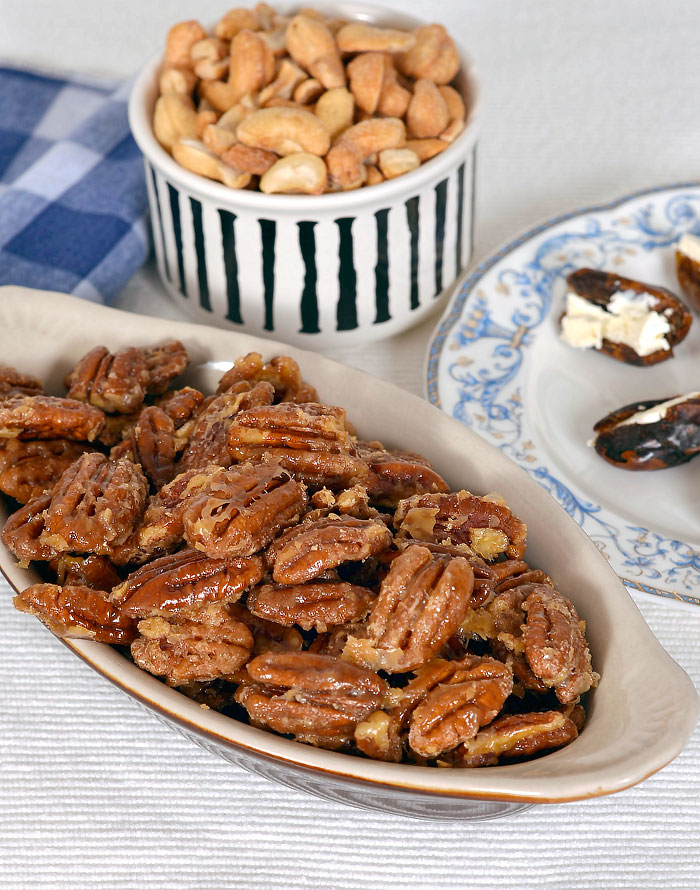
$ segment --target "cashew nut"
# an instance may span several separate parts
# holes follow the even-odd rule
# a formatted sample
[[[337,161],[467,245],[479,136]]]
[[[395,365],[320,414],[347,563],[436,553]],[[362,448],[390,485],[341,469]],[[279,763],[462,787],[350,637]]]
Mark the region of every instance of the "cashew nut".
[[[178,93],[184,95],[191,96],[197,83],[197,75],[189,68],[172,68],[163,68],[159,78],[159,89],[161,94],[172,93]]]
[[[197,42],[207,37],[205,30],[195,19],[178,23],[171,27],[167,35],[164,62],[165,68],[186,68],[191,67],[191,60],[190,55],[192,46]]]
[[[286,43],[288,51],[296,63],[306,70],[327,89],[345,86],[345,75],[339,51],[334,38],[330,31],[323,23],[307,15],[299,14],[292,19],[287,28],[286,35]]]
[[[412,96],[411,92],[400,84],[391,56],[385,54],[385,61],[384,78],[377,108],[378,113],[385,116],[402,118],[407,110]]]
[[[320,96],[315,107],[315,114],[324,124],[329,132],[332,140],[353,124],[354,112],[354,100],[352,95],[344,86],[327,91]]]
[[[278,159],[274,153],[260,148],[252,148],[238,142],[228,147],[221,156],[222,161],[239,171],[262,176]]]
[[[331,181],[344,189],[358,188],[365,180],[367,173],[364,161],[374,154],[384,150],[401,146],[405,141],[405,128],[403,122],[394,118],[374,118],[354,125],[348,128],[328,153],[326,161]]]
[[[457,90],[450,86],[444,85],[440,85],[438,89],[446,104],[450,121],[458,120],[463,122],[466,117],[466,110],[463,98]]]
[[[450,143],[464,130],[464,121],[452,120],[448,125],[439,135],[440,140]]]
[[[219,116],[218,112],[211,110],[202,110],[201,107],[197,113],[197,138],[203,141],[203,136],[204,132],[209,125],[216,124]]]
[[[190,51],[190,59],[193,64],[205,59],[215,61],[229,56],[229,47],[227,43],[215,37],[208,37],[193,44]]]
[[[365,23],[355,22],[346,25],[337,32],[336,38],[339,49],[343,52],[365,52],[369,51],[388,52],[404,52],[411,49],[417,43],[414,34],[399,30],[378,28]]]
[[[437,137],[446,128],[449,121],[449,114],[447,105],[437,86],[430,80],[423,78],[415,82],[413,94],[406,115],[406,121],[410,134],[418,138],[424,138]]]
[[[384,177],[380,170],[376,166],[372,165],[367,165],[367,177],[365,183],[368,186],[378,184],[383,181],[384,181]]]
[[[303,109],[275,107],[261,109],[249,115],[238,125],[237,134],[239,141],[254,148],[263,148],[283,156],[299,152],[306,152],[321,156],[326,154],[330,145],[330,136],[324,124],[310,111]]]
[[[306,73],[295,64],[288,59],[283,59],[279,65],[275,79],[264,88],[260,93],[258,98],[261,106],[265,106],[271,98],[281,98],[290,99],[294,90],[297,85],[306,79]]]
[[[420,166],[420,159],[414,152],[409,149],[403,148],[401,149],[388,149],[380,152],[378,160],[379,168],[386,179],[391,179],[404,174],[413,170]]]
[[[398,57],[398,68],[406,75],[416,78],[427,78],[438,84],[447,84],[453,79],[459,70],[460,62],[459,55],[454,43],[443,26],[438,24],[419,26],[415,31],[416,45]]]
[[[235,8],[227,12],[217,24],[215,27],[215,36],[223,40],[232,40],[239,31],[246,29],[254,31],[259,29],[259,23],[255,14],[250,10],[243,8]]]
[[[384,54],[377,52],[367,52],[357,55],[347,66],[347,73],[349,77],[350,89],[359,108],[370,114],[374,113],[378,105],[384,82],[386,62]]]
[[[229,84],[235,95],[235,100],[234,104],[244,96],[257,92],[267,85],[273,78],[275,74],[275,67],[274,56],[265,42],[259,35],[250,30],[245,29],[238,32],[231,42],[230,55]]]
[[[209,124],[204,128],[201,139],[205,146],[217,155],[220,156],[228,149],[237,142],[235,134],[230,130],[215,124]]]
[[[323,91],[323,87],[319,81],[314,78],[308,78],[300,83],[296,88],[293,95],[294,101],[302,105],[309,105],[319,98]]]
[[[439,138],[407,140],[405,147],[412,150],[418,156],[420,161],[424,162],[434,157],[447,148],[447,142]]]
[[[260,28],[266,31],[271,30],[275,25],[277,17],[277,13],[275,9],[267,3],[260,2],[254,7],[253,12],[257,19]]]
[[[222,59],[202,59],[194,63],[194,72],[196,76],[202,79],[215,80],[223,79],[227,74],[229,70],[230,61],[227,56]]]
[[[169,93],[160,96],[155,103],[153,127],[156,138],[167,149],[171,150],[174,144],[181,139],[194,139],[197,135],[197,116],[192,99],[181,94],[175,93]]]
[[[220,180],[219,161],[218,156],[208,149],[203,143],[196,140],[185,139],[175,143],[172,149],[173,158],[187,170],[212,179]]]
[[[310,194],[317,195],[322,193],[326,185],[326,168],[324,162],[318,156],[307,153],[294,153],[279,160],[260,178],[260,190],[266,193]]]

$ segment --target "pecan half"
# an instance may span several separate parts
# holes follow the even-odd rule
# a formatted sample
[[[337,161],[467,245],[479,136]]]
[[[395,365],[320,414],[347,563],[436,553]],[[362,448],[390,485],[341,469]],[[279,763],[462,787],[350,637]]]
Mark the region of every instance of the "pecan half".
[[[167,392],[157,400],[157,405],[172,419],[176,433],[176,448],[178,452],[186,446],[193,431],[196,419],[203,407],[205,399],[203,394],[198,390],[191,387],[185,387],[181,389]]]
[[[478,767],[498,764],[500,758],[514,758],[534,755],[546,750],[562,747],[568,744],[578,736],[578,730],[573,721],[559,711],[548,711],[523,714],[507,715],[494,720],[491,724],[480,730],[475,737],[464,742],[454,753],[454,764],[461,767]]]
[[[371,502],[380,506],[396,507],[400,501],[414,495],[432,492],[449,492],[449,487],[442,477],[434,471],[428,460],[421,455],[407,451],[385,449],[380,442],[357,442],[358,455],[365,460],[369,467],[370,472],[365,483]]]
[[[140,408],[127,414],[103,414],[105,422],[95,441],[108,448],[111,448],[119,443],[122,439],[126,438],[136,425],[140,414]]]
[[[143,513],[147,494],[147,483],[140,469],[129,460],[108,461],[103,454],[89,453],[79,458],[63,473],[55,487],[45,514],[42,542],[58,552],[93,553],[108,555],[112,547],[126,540]]]
[[[228,443],[230,453],[234,460],[260,460],[266,454],[279,460],[280,464],[297,478],[315,487],[324,487],[334,490],[347,488],[364,479],[368,471],[366,463],[354,453],[355,449],[345,424],[345,411],[341,408],[313,403],[300,404],[286,403],[241,411],[230,426]]]
[[[58,552],[42,539],[45,523],[45,512],[51,502],[52,495],[49,491],[33,499],[9,517],[2,530],[1,539],[6,548],[25,564],[32,560],[48,561],[58,556]]]
[[[180,341],[175,340],[153,347],[144,349],[143,352],[148,372],[147,392],[152,395],[156,395],[164,393],[172,381],[184,371],[189,361],[189,357],[186,349]]]
[[[213,557],[251,555],[270,543],[281,530],[298,521],[307,503],[307,496],[303,485],[293,480],[287,472],[274,462],[258,465],[246,464],[228,469],[222,468],[214,474],[193,498],[182,514],[185,538],[191,546]]]
[[[49,440],[30,440],[8,439],[0,442],[0,490],[23,504],[38,496],[55,485],[64,470],[87,450],[83,445],[63,439]]]
[[[303,639],[301,633],[295,628],[283,626],[275,622],[269,621],[254,615],[238,601],[227,606],[229,612],[232,616],[246,624],[253,636],[254,641],[253,654],[257,655],[272,651],[300,651],[303,647]]]
[[[394,519],[399,538],[409,537],[422,541],[452,544],[466,543],[480,556],[487,560],[492,560],[504,552],[512,558],[521,558],[525,552],[526,542],[526,525],[512,513],[499,496],[491,494],[480,498],[464,490],[456,493],[416,495],[399,503]]]
[[[238,600],[245,591],[259,582],[263,575],[262,559],[256,557],[219,559],[213,559],[197,551],[185,550],[152,561],[129,576],[125,582],[113,591],[111,600],[119,604],[124,615],[139,618],[180,611],[184,608],[213,602],[228,603]]]
[[[411,716],[409,734],[409,745],[420,756],[431,758],[451,749],[476,735],[480,727],[492,721],[500,711],[506,699],[511,694],[513,682],[511,671],[506,665],[492,658],[466,657],[449,679],[432,690],[416,708]]]
[[[592,669],[590,652],[584,634],[585,625],[580,619],[573,605],[557,591],[545,585],[533,585],[525,588],[529,594],[521,606],[527,614],[523,635],[525,655],[534,674],[542,680],[547,687],[553,688],[559,700],[563,703],[573,702],[582,694],[597,684],[599,677]]]
[[[272,386],[266,383],[260,383],[250,390],[242,392],[227,392],[213,398],[203,409],[201,413],[196,419],[186,448],[181,459],[182,470],[214,464],[229,466],[232,462],[228,447],[228,436],[230,427],[238,413],[256,406],[271,405],[274,393]]]
[[[149,375],[147,364],[143,351],[132,346],[119,351],[113,356],[105,346],[97,346],[87,353],[67,376],[65,381],[68,392],[68,398],[89,403],[109,413],[131,413],[144,402]]]
[[[526,584],[505,590],[497,595],[486,605],[480,608],[469,610],[461,626],[465,633],[478,636],[486,640],[497,640],[504,644],[508,650],[520,654],[524,651],[522,637],[522,629],[525,622],[525,615],[522,606],[531,589]]]
[[[10,366],[0,365],[0,399],[10,395],[36,395],[43,392],[43,385],[39,379],[31,375],[24,374]]]
[[[55,572],[57,583],[63,586],[70,586],[87,587],[107,592],[121,583],[121,579],[111,561],[104,556],[90,555],[83,557],[62,554],[50,563],[51,569]]]
[[[367,639],[349,637],[343,653],[344,658],[373,669],[383,669],[390,673],[412,670],[424,664],[442,648],[464,619],[469,605],[474,583],[473,571],[465,559],[433,554],[426,548],[415,546],[407,549],[394,559],[388,574],[382,583],[379,595],[372,608],[367,627]]]
[[[187,613],[177,613],[167,618],[161,617],[146,618],[138,622],[139,637],[131,644],[131,655],[138,666],[154,675],[164,677],[168,685],[176,686],[192,682],[204,682],[231,677],[244,665],[252,653],[253,637],[245,624],[232,617],[223,604],[210,604]]]
[[[273,579],[279,584],[301,584],[347,561],[363,560],[386,549],[392,542],[392,534],[382,521],[334,517],[329,517],[291,529],[284,533],[283,539],[274,544]]]
[[[37,584],[28,588],[13,599],[14,605],[19,610],[33,615],[38,618],[55,634],[62,637],[81,638],[113,644],[129,644],[136,635],[135,621],[121,614],[118,607],[108,601],[106,593],[89,587],[71,585],[63,587],[53,584]]]
[[[156,406],[148,406],[141,411],[136,425],[129,435],[111,450],[109,459],[114,460],[125,457],[141,465],[146,476],[157,490],[171,480],[176,473],[174,463],[177,452],[177,443],[174,422],[164,410]]]
[[[74,400],[41,395],[31,396],[16,395],[4,398],[0,403],[0,438],[41,439],[63,439],[92,442],[97,437],[105,423],[105,417],[102,411]]]
[[[307,631],[313,628],[324,633],[328,628],[358,619],[367,612],[375,596],[365,588],[347,583],[332,581],[311,583],[300,583],[293,586],[265,585],[252,590],[247,599],[247,607],[255,615],[286,626],[297,625]]]
[[[233,365],[220,380],[217,392],[222,393],[242,382],[246,382],[252,386],[259,382],[266,382],[274,387],[274,402],[318,402],[318,395],[315,389],[303,381],[297,361],[288,356],[278,356],[264,364],[260,354],[253,352],[236,359]]]
[[[236,693],[236,700],[246,708],[253,724],[261,724],[281,733],[292,733],[298,740],[325,747],[338,747],[350,741],[357,723],[381,705],[387,684],[375,673],[328,656],[305,652],[293,653],[276,653],[270,652],[256,657],[246,667],[254,685],[240,686]]]

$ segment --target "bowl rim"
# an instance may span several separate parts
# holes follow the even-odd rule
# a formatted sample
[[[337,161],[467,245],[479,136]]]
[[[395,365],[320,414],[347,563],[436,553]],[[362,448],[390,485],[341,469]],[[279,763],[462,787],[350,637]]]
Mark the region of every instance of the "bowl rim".
[[[149,97],[162,61],[162,49],[151,57],[136,76],[130,91],[128,102],[128,119],[132,134],[145,159],[170,180],[179,184],[187,191],[213,201],[216,205],[244,208],[266,212],[305,214],[324,210],[333,213],[368,204],[391,202],[418,191],[453,170],[475,145],[478,137],[481,111],[481,90],[474,62],[458,40],[452,37],[458,50],[462,64],[460,69],[469,83],[471,102],[464,130],[438,155],[421,164],[418,168],[394,179],[348,191],[316,195],[267,194],[257,191],[231,188],[181,167],[156,139],[152,127]],[[371,22],[376,21],[402,23],[414,28],[428,23],[418,18],[382,7],[360,3],[322,4],[314,4],[319,10],[337,14],[345,10],[345,17]],[[279,4],[282,10],[298,8],[299,4]]]
[[[644,727],[635,723],[638,739],[633,756],[622,746],[603,761],[587,765],[585,752],[599,735],[606,717],[614,710],[610,694],[624,678],[605,673],[597,696],[607,687],[598,730],[586,740],[586,731],[570,745],[539,760],[478,770],[447,770],[404,764],[389,764],[307,746],[248,725],[214,711],[207,710],[134,665],[109,645],[82,640],[64,641],[70,649],[123,691],[209,743],[247,752],[250,756],[343,782],[387,788],[394,791],[450,798],[552,803],[584,799],[612,793],[634,785],[665,766],[682,750],[696,723],[699,706],[697,692],[684,670],[671,659],[648,627],[629,594],[592,541],[566,513],[527,473],[471,431],[421,398],[362,372],[310,352],[274,341],[190,323],[143,316],[95,305],[71,296],[8,286],[0,289],[0,334],[13,339],[13,325],[34,335],[38,324],[58,344],[51,358],[54,369],[59,358],[72,359],[59,332],[74,331],[73,340],[104,338],[110,343],[110,331],[121,329],[120,337],[137,343],[174,337],[198,344],[209,357],[205,362],[220,371],[240,349],[270,354],[282,349],[303,364],[314,365],[321,380],[325,371],[332,382],[352,378],[352,391],[358,393],[358,406],[369,392],[376,399],[378,418],[386,399],[401,397],[401,415],[423,417],[430,436],[451,443],[442,447],[451,462],[452,452],[470,445],[495,459],[504,473],[507,465],[509,494],[528,508],[528,520],[545,511],[547,523],[561,521],[561,540],[575,547],[573,555],[584,560],[591,595],[586,616],[593,627],[593,606],[598,602],[599,654],[610,670],[622,664],[621,639],[632,640],[645,657],[628,668],[627,684],[635,694],[621,703],[645,715]],[[0,552],[0,569],[15,589],[28,579],[7,551]],[[645,682],[663,683],[664,701],[657,701],[658,688],[650,700]],[[573,750],[583,741],[584,764],[579,766]],[[599,708],[594,698],[589,732]],[[652,705],[655,722],[648,719]],[[14,342],[23,342],[15,331]],[[541,769],[546,762],[553,770]]]

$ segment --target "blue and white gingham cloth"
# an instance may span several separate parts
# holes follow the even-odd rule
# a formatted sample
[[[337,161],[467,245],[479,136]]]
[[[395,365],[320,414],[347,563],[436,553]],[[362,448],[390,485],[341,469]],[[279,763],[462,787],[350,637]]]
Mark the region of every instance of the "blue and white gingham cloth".
[[[53,77],[0,66],[0,284],[14,284],[69,293],[97,302],[110,302],[145,260],[149,249],[146,219],[147,196],[142,161],[128,127],[126,107],[127,86],[111,83]]]

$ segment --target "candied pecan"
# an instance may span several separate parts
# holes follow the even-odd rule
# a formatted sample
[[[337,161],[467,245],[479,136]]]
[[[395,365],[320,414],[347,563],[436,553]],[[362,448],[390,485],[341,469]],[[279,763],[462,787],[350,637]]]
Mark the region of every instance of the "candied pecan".
[[[513,758],[533,755],[545,750],[562,747],[575,739],[578,734],[577,728],[573,721],[559,711],[546,711],[502,716],[478,732],[475,737],[464,742],[454,753],[454,764],[461,767],[477,767],[497,764],[500,758]]]
[[[67,376],[65,381],[68,392],[68,398],[89,403],[109,413],[130,413],[144,402],[149,375],[148,367],[143,351],[135,347],[124,348],[113,355],[103,346],[97,346],[87,353]]]
[[[213,398],[196,418],[187,446],[181,458],[181,469],[188,469],[213,464],[229,466],[232,462],[228,447],[229,429],[239,411],[271,404],[274,392],[271,384],[259,383],[253,389],[238,393],[227,392]]]
[[[107,592],[121,583],[121,579],[111,561],[104,556],[94,555],[83,557],[62,554],[50,563],[51,569],[55,572],[57,583],[63,586],[71,586],[88,587],[98,590]]]
[[[474,580],[473,571],[465,559],[433,554],[426,548],[415,546],[406,549],[393,560],[388,574],[382,583],[379,595],[372,608],[368,622],[366,639],[349,638],[343,653],[343,657],[376,670],[381,668],[391,673],[412,670],[425,663],[438,652],[463,621],[470,603]]]
[[[53,487],[64,470],[88,449],[84,446],[64,439],[48,440],[30,440],[8,439],[0,442],[0,490],[23,504]]]
[[[148,376],[146,388],[148,393],[152,395],[157,395],[165,392],[173,379],[182,374],[190,360],[186,349],[180,341],[174,340],[158,346],[142,349],[148,372]]]
[[[422,541],[451,544],[466,543],[481,557],[491,560],[503,553],[513,558],[522,558],[526,544],[526,525],[511,512],[499,496],[493,494],[478,498],[467,491],[460,492],[416,495],[399,503],[394,519],[399,537],[409,537]]]
[[[528,585],[523,588],[528,594],[521,607],[527,614],[523,635],[525,655],[534,674],[542,680],[547,687],[553,687],[558,699],[564,704],[575,701],[579,696],[597,684],[599,677],[592,669],[590,652],[584,634],[585,624],[580,619],[573,605],[557,591],[546,585]]]
[[[41,439],[63,439],[92,442],[98,435],[104,425],[105,417],[102,411],[74,400],[41,395],[31,396],[16,395],[5,398],[0,401],[0,438]]]
[[[58,554],[56,550],[43,541],[41,536],[44,530],[45,512],[51,502],[52,494],[48,492],[30,500],[26,505],[11,515],[6,522],[2,530],[1,539],[6,548],[23,562],[31,560],[38,560],[47,561],[55,558]]]
[[[139,637],[131,644],[131,653],[136,665],[157,676],[164,676],[168,685],[175,686],[192,682],[204,682],[231,677],[244,665],[252,652],[253,638],[246,625],[231,616],[223,604],[215,603],[188,612],[176,613],[167,618],[159,617],[146,618],[138,622]]]
[[[120,613],[119,608],[107,600],[106,593],[89,587],[69,585],[64,587],[54,584],[37,584],[28,588],[13,599],[14,605],[19,610],[36,616],[55,634],[62,637],[81,638],[113,644],[129,644],[136,636],[136,622]]]
[[[138,618],[179,611],[187,607],[213,602],[229,603],[238,600],[245,591],[259,582],[263,575],[262,561],[259,557],[213,559],[197,551],[186,550],[154,560],[130,575],[126,581],[112,592],[112,601],[119,603],[123,614]]]
[[[480,727],[492,721],[500,711],[512,690],[513,682],[512,673],[506,665],[492,658],[466,657],[448,680],[435,687],[414,710],[410,720],[409,745],[419,755],[430,758],[450,750],[476,735]]]
[[[504,591],[497,595],[485,606],[474,609],[469,609],[460,628],[467,634],[474,634],[486,640],[498,640],[509,650],[519,654],[523,653],[522,629],[525,622],[525,614],[521,606],[529,591],[526,585],[521,585]]]
[[[512,670],[517,688],[513,687],[515,693],[522,696],[526,690],[541,693],[547,692],[547,687],[532,671],[524,655],[513,651],[503,642],[497,639],[491,639],[489,646],[494,657],[508,665]]]
[[[303,638],[297,629],[290,627],[285,627],[275,622],[268,621],[252,614],[245,606],[238,602],[229,604],[227,608],[231,615],[246,625],[252,633],[254,641],[253,654],[257,655],[270,651],[300,651],[303,646]]]
[[[185,538],[191,546],[213,557],[250,555],[264,547],[284,528],[297,522],[307,503],[307,497],[303,484],[294,481],[284,469],[274,462],[258,465],[246,464],[228,469],[222,468],[211,476],[207,482],[191,500],[182,514]]]
[[[149,406],[142,410],[136,425],[129,435],[111,450],[109,459],[114,460],[125,457],[140,465],[150,482],[158,489],[171,480],[175,474],[174,463],[177,451],[175,428],[173,421],[165,411],[156,406]]]
[[[127,459],[110,461],[100,453],[88,453],[79,458],[63,473],[51,495],[51,500],[46,510],[41,541],[58,552],[93,553],[108,555],[112,546],[125,541],[142,515],[147,495],[147,483],[140,468]]]
[[[364,479],[368,471],[367,464],[355,454],[355,447],[345,424],[345,411],[341,408],[313,403],[285,403],[241,411],[230,426],[228,443],[231,456],[236,460],[260,460],[265,454],[275,458],[292,474],[309,485],[333,489],[346,488]]]
[[[10,366],[0,365],[0,399],[10,395],[36,395],[43,392],[43,386],[40,380],[33,376],[22,373]]]
[[[125,439],[137,424],[141,409],[139,408],[134,411],[127,414],[110,414],[104,415],[105,423],[95,441],[108,448],[111,448]]]
[[[247,607],[255,615],[286,626],[297,625],[307,631],[313,628],[324,633],[328,628],[357,619],[367,612],[374,597],[372,593],[365,588],[346,583],[332,581],[322,582],[316,581],[309,583],[300,583],[293,586],[264,585],[251,591],[247,599]]]
[[[474,609],[489,602],[494,596],[494,587],[497,576],[495,569],[498,564],[492,566],[487,563],[466,544],[449,545],[415,541],[411,539],[403,539],[395,542],[401,550],[411,546],[422,546],[434,553],[466,558],[474,573],[474,588],[470,605],[470,609]]]
[[[243,381],[251,385],[260,382],[265,382],[274,386],[274,402],[318,402],[318,394],[314,388],[302,380],[300,369],[296,361],[288,356],[278,356],[264,364],[260,354],[253,352],[236,359],[233,365],[220,380],[217,392],[222,393]]]
[[[167,392],[157,400],[157,404],[172,420],[175,428],[176,450],[181,451],[187,444],[200,411],[204,408],[205,398],[201,392],[191,387],[185,387],[181,389]]]
[[[439,474],[434,471],[428,460],[421,455],[409,451],[387,450],[378,442],[357,442],[358,455],[366,461],[370,471],[365,483],[371,502],[381,506],[396,507],[400,501],[417,494],[432,492],[449,492],[449,487]]]
[[[284,532],[284,542],[276,542],[274,559],[273,580],[279,584],[301,584],[347,561],[363,560],[389,547],[392,542],[392,534],[382,521],[335,517],[331,516]]]
[[[530,567],[528,563],[521,560],[507,560],[501,563],[494,564],[493,569],[496,574],[496,578],[494,588],[497,594],[524,584],[546,584],[553,587],[553,583],[550,577],[543,571]]]
[[[375,673],[329,656],[308,653],[268,652],[253,659],[246,667],[254,685],[244,685],[237,690],[236,700],[246,708],[253,723],[263,725],[281,733],[292,733],[298,740],[325,747],[338,747],[350,741],[357,723],[380,706],[386,689],[386,683]]]

